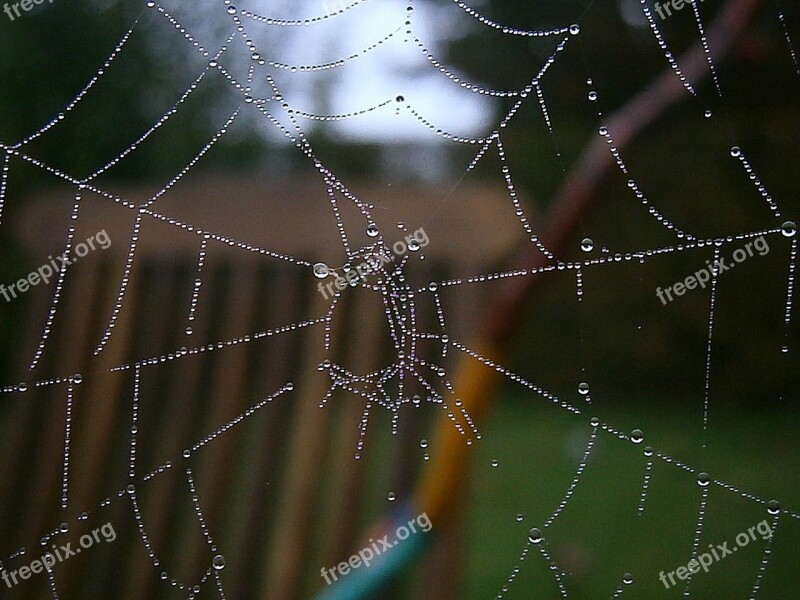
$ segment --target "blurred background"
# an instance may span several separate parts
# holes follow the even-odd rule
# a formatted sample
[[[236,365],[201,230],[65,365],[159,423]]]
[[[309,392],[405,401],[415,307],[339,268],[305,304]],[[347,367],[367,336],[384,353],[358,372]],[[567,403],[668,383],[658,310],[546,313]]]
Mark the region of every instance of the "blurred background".
[[[678,597],[683,588],[664,590],[657,574],[687,564],[702,498],[692,473],[655,460],[643,512],[644,444],[759,499],[778,498],[784,510],[760,583],[759,598],[796,598],[800,494],[797,325],[786,317],[797,239],[778,230],[797,217],[800,74],[797,64],[800,10],[790,2],[720,0],[699,5],[705,33],[729,10],[730,45],[714,59],[721,95],[708,71],[670,102],[635,104],[665,72],[680,86],[659,41],[680,61],[701,42],[690,5],[662,21],[649,0],[541,1],[362,0],[166,3],[52,0],[14,18],[0,17],[0,151],[3,155],[0,283],[12,284],[63,251],[70,234],[77,243],[104,229],[112,246],[80,260],[65,278],[0,303],[0,453],[0,560],[10,571],[108,521],[119,536],[15,587],[0,584],[0,598],[312,598],[326,587],[319,570],[347,559],[392,516],[425,511],[413,490],[434,470],[436,432],[448,418],[435,402],[405,403],[395,413],[375,404],[364,426],[365,397],[352,389],[333,391],[324,359],[365,374],[395,361],[382,305],[363,289],[345,291],[326,330],[319,320],[328,310],[309,265],[346,263],[337,213],[355,247],[369,243],[365,214],[338,189],[332,201],[315,159],[364,204],[388,245],[423,226],[431,241],[404,272],[414,291],[438,281],[440,292],[419,294],[417,327],[473,347],[503,315],[504,280],[465,280],[518,267],[533,245],[507,189],[506,165],[531,232],[543,238],[564,207],[576,209],[552,263],[597,259],[582,271],[552,269],[524,294],[499,364],[582,411],[578,418],[507,376],[493,389],[446,514],[396,578],[385,577],[370,598],[559,598],[562,594],[547,562],[535,549],[520,563],[531,527],[542,527],[568,492],[590,439],[594,414],[621,432],[644,430],[642,446],[601,431],[565,508],[544,534],[569,598],[611,597],[629,572],[624,598]],[[684,241],[675,228],[704,240],[765,231],[769,249],[719,277],[709,357],[709,290],[695,290],[664,306],[654,294],[704,267],[714,251],[708,246],[616,261],[613,256],[668,249]],[[716,484],[709,489],[701,547],[731,539],[768,516],[761,503]],[[694,597],[750,598],[765,553],[761,541],[692,581]],[[628,171],[583,161],[611,120],[638,128],[618,144]],[[454,373],[464,353],[426,341],[418,356]],[[503,162],[494,146],[469,170],[483,143],[520,99],[513,117],[501,130]],[[729,148],[739,145],[779,210],[777,216]],[[183,459],[182,452],[255,405],[259,410]],[[663,225],[627,184],[630,178],[674,228]],[[314,159],[289,139],[296,118]],[[582,175],[590,181],[582,204],[571,193]],[[724,258],[746,243],[732,238],[719,250]],[[539,86],[518,97],[552,58]],[[144,218],[130,208],[157,198]],[[77,181],[92,182],[76,203]],[[514,35],[502,26],[550,35]],[[223,570],[210,566],[217,554],[226,556]],[[134,502],[125,490],[135,480]]]

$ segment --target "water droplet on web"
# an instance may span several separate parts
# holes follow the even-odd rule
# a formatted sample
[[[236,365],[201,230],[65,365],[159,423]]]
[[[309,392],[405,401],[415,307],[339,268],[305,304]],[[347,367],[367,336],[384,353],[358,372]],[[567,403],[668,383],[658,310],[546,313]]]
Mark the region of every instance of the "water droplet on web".
[[[186,327],[185,332],[186,335],[192,335],[193,333],[193,328],[191,327]]]
[[[329,267],[324,263],[319,262],[314,264],[312,270],[313,268],[313,273],[316,278],[320,279],[324,279],[329,275],[330,271]]]
[[[394,502],[396,498],[396,496],[394,492],[389,492],[387,495],[387,500],[390,502]]]
[[[84,521],[88,519],[88,514],[87,512],[83,512],[79,515],[78,519],[82,521]]]
[[[490,463],[493,468],[494,468],[498,467],[499,463],[500,462],[496,459],[492,459]]]
[[[133,494],[135,491],[135,487],[133,484],[129,484],[126,488],[127,492],[131,494]]]
[[[652,447],[650,446],[646,446],[643,451],[644,455],[648,457],[652,456],[654,452]]]
[[[596,427],[600,425],[600,419],[597,417],[593,417],[590,419],[590,423],[592,427]]]
[[[585,252],[589,252],[594,248],[594,244],[592,239],[587,237],[581,241],[581,249]]]
[[[784,237],[794,237],[796,233],[796,225],[794,221],[787,221],[782,224],[781,228],[781,232]]]
[[[408,247],[409,251],[414,252],[418,251],[420,249],[420,245],[419,242],[414,239],[413,239],[408,242]]]
[[[533,528],[529,530],[528,540],[532,543],[537,544],[541,542],[543,538],[541,530],[538,528]]]
[[[578,392],[582,395],[587,395],[589,392],[589,384],[586,382],[580,382],[578,386]]]
[[[147,4],[146,4],[148,8],[153,8],[156,6],[156,2],[152,0],[148,0]]]
[[[598,133],[602,136],[607,136],[609,132],[608,131],[607,127],[604,126],[599,128]]]
[[[515,519],[517,522],[521,522],[524,520],[524,516],[521,514],[517,514],[515,518]]]
[[[215,555],[212,560],[212,565],[215,570],[222,570],[225,566],[225,559],[223,555]]]
[[[710,478],[709,474],[705,472],[701,472],[697,477],[697,484],[702,487],[707,487],[710,483]]]
[[[713,114],[711,110],[705,110],[704,115],[705,118],[710,118],[712,115]]]
[[[404,102],[404,96],[400,95],[399,94],[396,98],[396,101],[399,102]]]
[[[191,456],[191,452],[189,449],[185,449],[182,454],[183,458],[187,459]]]
[[[27,383],[23,382],[17,385],[17,390],[20,392],[26,392],[28,388],[28,387]]]
[[[588,99],[593,102],[597,100],[598,96],[597,92],[593,90],[588,93]]]
[[[741,151],[740,147],[736,146],[733,146],[730,150],[730,152],[731,156],[735,157],[739,157],[741,155]]]
[[[428,447],[428,443],[427,439],[423,439],[425,438],[421,439],[419,444],[421,448],[426,448]]]
[[[438,284],[434,283],[430,283],[428,287],[429,291],[434,292],[436,292],[438,289]]]
[[[82,383],[83,379],[82,375],[80,374],[75,374],[72,378],[72,383],[76,385],[78,385]]]
[[[379,234],[379,230],[377,226],[373,224],[371,224],[366,228],[366,233],[368,236],[373,238],[378,236]]]
[[[631,573],[625,573],[623,576],[623,583],[626,585],[631,585],[634,581],[633,577]]]
[[[67,523],[61,523],[60,527],[59,528],[61,533],[66,533],[69,531],[69,527]]]
[[[638,444],[642,442],[643,440],[643,432],[639,429],[633,429],[630,436],[630,441],[634,443],[634,444]]]
[[[569,28],[569,33],[572,35],[577,35],[580,33],[581,29],[579,25],[577,24],[572,24]]]
[[[236,14],[237,10],[235,6],[229,6],[227,9],[227,13],[231,15],[232,15]]]
[[[767,510],[768,514],[773,515],[777,515],[781,513],[780,503],[776,500],[772,500],[767,503]]]

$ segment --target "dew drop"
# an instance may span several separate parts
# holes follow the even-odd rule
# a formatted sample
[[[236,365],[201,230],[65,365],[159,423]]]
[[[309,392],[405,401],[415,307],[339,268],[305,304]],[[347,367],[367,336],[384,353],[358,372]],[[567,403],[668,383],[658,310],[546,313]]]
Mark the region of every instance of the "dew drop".
[[[183,458],[187,459],[190,458],[191,454],[191,452],[189,449],[185,449],[182,454]]]
[[[232,15],[236,14],[237,10],[235,6],[229,6],[227,9],[227,13],[231,15]]]
[[[522,522],[524,519],[524,517],[521,513],[516,515],[515,520],[518,522]]]
[[[83,512],[79,515],[78,519],[82,521],[84,521],[88,519],[88,514],[87,512]]]
[[[590,423],[592,427],[596,427],[600,425],[600,419],[597,417],[592,417],[590,421]]]
[[[329,267],[324,263],[319,262],[313,265],[313,273],[316,278],[320,279],[324,279],[329,275],[330,271]]]
[[[67,523],[61,523],[59,528],[61,533],[66,533],[69,531],[69,527]]]
[[[412,252],[416,252],[420,249],[420,245],[419,242],[414,239],[413,239],[408,242],[408,250]]]
[[[767,510],[768,514],[773,515],[777,515],[781,513],[780,503],[776,500],[772,500],[767,503]]]
[[[225,559],[223,555],[218,554],[213,557],[212,561],[212,565],[215,570],[222,570],[225,566]]]
[[[129,484],[126,489],[128,493],[133,494],[135,491],[135,487],[133,484]]]
[[[17,385],[17,391],[22,392],[26,392],[28,388],[28,387],[27,383],[23,382],[22,382]]]
[[[76,385],[78,385],[82,383],[83,379],[82,375],[80,374],[74,374],[72,378],[72,383]]]
[[[643,432],[639,429],[633,429],[630,435],[630,441],[636,444],[640,444],[643,440]]]
[[[153,8],[156,6],[156,2],[152,0],[148,0],[147,5],[148,8]]]
[[[572,24],[569,28],[569,33],[572,35],[577,35],[580,33],[581,29],[579,25],[577,24]]]
[[[788,238],[796,236],[796,225],[794,221],[787,221],[782,224],[781,228],[781,232],[783,236]]]
[[[390,502],[394,502],[396,498],[396,496],[394,492],[389,492],[387,495],[387,500]]]
[[[626,585],[631,585],[634,581],[633,577],[631,573],[625,573],[623,576],[623,583]]]
[[[434,292],[436,292],[438,289],[438,284],[431,282],[428,287],[429,291]]]
[[[648,457],[652,456],[654,452],[652,447],[650,446],[646,446],[643,451],[644,455]]]
[[[597,92],[593,90],[588,93],[588,99],[593,102],[597,100],[598,96]]]
[[[589,392],[589,384],[586,382],[580,382],[578,386],[578,392],[582,395],[587,395]]]
[[[711,110],[705,110],[704,115],[705,118],[710,118],[712,115],[713,114]]]
[[[493,468],[494,468],[498,467],[499,463],[500,462],[496,459],[492,459],[490,463]]]
[[[366,233],[368,236],[373,238],[378,236],[379,235],[379,231],[378,227],[374,224],[370,224],[366,229]]]
[[[427,439],[423,439],[425,438],[421,439],[419,444],[421,448],[426,448],[428,447],[428,443]]]
[[[193,328],[191,327],[186,327],[185,332],[186,335],[192,335],[193,333]]]
[[[399,102],[404,102],[404,96],[400,95],[399,94],[396,98],[396,101]]]
[[[700,472],[697,478],[697,484],[702,487],[707,487],[710,483],[710,478],[709,474],[705,472]]]
[[[594,244],[592,239],[587,237],[581,241],[581,249],[585,252],[589,252],[594,248]]]
[[[730,152],[731,156],[735,157],[739,157],[741,155],[741,151],[740,147],[736,146],[733,146],[730,150]]]
[[[533,528],[529,530],[528,540],[532,543],[537,544],[541,542],[543,538],[541,530],[538,528]]]

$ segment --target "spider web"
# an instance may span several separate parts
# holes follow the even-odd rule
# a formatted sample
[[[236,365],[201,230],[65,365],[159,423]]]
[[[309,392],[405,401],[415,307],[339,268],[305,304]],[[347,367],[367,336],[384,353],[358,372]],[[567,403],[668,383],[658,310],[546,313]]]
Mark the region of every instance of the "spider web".
[[[446,358],[456,355],[481,363],[521,390],[535,415],[545,402],[580,425],[588,438],[562,497],[551,506],[527,509],[544,517],[509,543],[519,555],[496,592],[496,598],[529,597],[519,580],[525,577],[548,594],[571,597],[571,570],[560,565],[554,546],[561,531],[556,527],[580,493],[598,449],[614,444],[639,455],[637,502],[630,519],[646,516],[654,482],[663,477],[697,486],[698,494],[686,500],[693,519],[677,525],[692,533],[686,559],[696,556],[709,541],[704,528],[717,499],[727,495],[738,498],[767,518],[774,536],[758,546],[747,596],[754,599],[769,576],[776,543],[785,551],[797,542],[797,507],[781,503],[781,485],[769,497],[753,493],[734,480],[724,481],[706,473],[702,453],[682,459],[661,448],[643,444],[647,434],[601,417],[607,403],[586,378],[573,382],[574,395],[561,394],[477,351],[468,340],[451,336],[451,322],[459,317],[447,310],[446,294],[503,280],[546,275],[574,277],[574,311],[591,299],[595,273],[614,278],[614,270],[644,269],[665,257],[700,256],[715,263],[738,248],[763,236],[775,255],[782,250],[784,290],[780,310],[787,340],[779,353],[790,356],[789,327],[792,319],[797,249],[796,227],[784,208],[789,200],[770,194],[770,183],[761,180],[747,150],[734,142],[725,150],[740,167],[753,202],[761,202],[771,218],[769,226],[709,236],[698,233],[705,228],[663,211],[657,198],[648,197],[606,117],[590,71],[580,94],[598,118],[597,133],[604,141],[633,198],[673,241],[628,251],[612,251],[586,235],[573,258],[558,255],[542,238],[540,224],[521,198],[505,141],[520,110],[536,109],[555,149],[547,159],[566,175],[569,159],[561,150],[558,126],[547,98],[547,78],[565,56],[585,56],[580,12],[574,22],[539,30],[519,29],[488,17],[472,5],[456,0],[448,7],[475,26],[548,45],[541,59],[529,59],[529,82],[516,89],[492,89],[467,80],[441,60],[418,33],[427,13],[420,1],[382,3],[397,25],[355,51],[314,64],[294,64],[271,53],[274,46],[260,40],[287,39],[367,9],[378,1],[360,1],[304,5],[301,16],[270,16],[270,6],[220,3],[208,8],[224,38],[221,44],[189,14],[194,8],[150,1],[85,87],[49,122],[19,141],[4,140],[0,206],[15,199],[6,192],[20,165],[32,165],[72,187],[72,209],[64,225],[64,255],[73,253],[88,196],[133,216],[126,261],[118,277],[117,295],[92,350],[96,367],[90,373],[37,377],[58,320],[70,318],[61,305],[63,291],[72,284],[70,267],[59,271],[27,375],[1,389],[7,402],[23,402],[30,388],[57,388],[64,393],[66,412],[60,505],[66,521],[1,561],[6,570],[52,540],[62,540],[71,524],[116,503],[130,503],[141,542],[165,584],[194,597],[209,586],[225,599],[225,558],[203,516],[203,498],[197,492],[190,460],[203,448],[229,436],[270,403],[290,401],[296,381],[288,381],[163,464],[143,472],[137,459],[140,408],[147,403],[140,384],[153,366],[173,363],[305,329],[314,331],[327,355],[335,342],[334,324],[341,299],[354,290],[335,289],[322,314],[311,313],[305,320],[192,346],[193,327],[203,298],[206,255],[214,246],[227,246],[271,264],[286,264],[312,281],[328,283],[380,255],[391,256],[395,242],[415,233],[417,224],[381,225],[375,204],[352,190],[318,155],[307,131],[316,126],[342,127],[361,120],[402,118],[438,142],[463,146],[472,154],[460,167],[460,182],[482,168],[498,176],[526,243],[548,261],[544,267],[487,272],[420,282],[408,274],[411,265],[425,260],[425,248],[411,243],[389,263],[374,262],[374,271],[349,287],[371,294],[381,303],[395,356],[391,362],[367,374],[325,358],[318,367],[331,381],[320,401],[322,411],[343,392],[365,401],[353,457],[359,460],[374,411],[387,410],[396,433],[401,406],[427,404],[441,408],[469,446],[485,437],[457,396]],[[301,156],[324,188],[339,239],[325,264],[309,256],[293,256],[178,217],[160,207],[189,172],[241,121],[256,125]],[[164,36],[178,36],[205,65],[190,74],[190,84],[155,124],[110,161],[85,176],[72,175],[42,161],[31,149],[37,140],[68,121],[110,72],[139,28],[161,28]],[[499,120],[483,120],[480,133],[460,133],[443,128],[409,97],[398,93],[370,103],[352,97],[351,109],[339,114],[321,114],[289,99],[294,77],[334,72],[392,44],[413,45],[434,71],[467,94],[509,102]],[[155,224],[171,227],[175,236],[193,235],[197,241],[196,276],[190,287],[185,347],[125,364],[103,363],[129,296],[128,285],[138,264],[140,239]],[[129,372],[132,382],[128,447],[128,483],[92,507],[71,505],[70,426],[74,396],[85,375],[96,375]],[[223,77],[237,105],[221,118],[213,137],[178,172],[145,199],[133,199],[102,183],[104,174],[161,132],[207,77]],[[200,581],[185,581],[166,570],[148,538],[148,524],[139,507],[139,492],[167,472],[182,471],[211,560]],[[642,0],[638,9],[665,62],[707,122],[725,120],[725,88],[709,43],[705,7],[696,2],[690,9],[715,96],[708,101],[687,77],[650,3]],[[704,374],[702,392],[702,438],[711,424],[714,395],[715,334],[724,287],[715,271],[709,281]],[[638,579],[656,577],[631,565],[607,597],[634,596]],[[771,6],[796,74],[800,75],[794,43],[783,10]],[[421,305],[433,306],[438,327],[429,330],[417,324]],[[437,206],[424,224],[458,201],[458,185]],[[440,363],[423,359],[418,346],[432,342],[439,348]],[[47,575],[52,596],[58,598],[58,569]],[[680,585],[685,596],[692,595],[692,576]],[[739,532],[756,523],[736,517]],[[702,107],[703,102],[714,102],[714,111]]]

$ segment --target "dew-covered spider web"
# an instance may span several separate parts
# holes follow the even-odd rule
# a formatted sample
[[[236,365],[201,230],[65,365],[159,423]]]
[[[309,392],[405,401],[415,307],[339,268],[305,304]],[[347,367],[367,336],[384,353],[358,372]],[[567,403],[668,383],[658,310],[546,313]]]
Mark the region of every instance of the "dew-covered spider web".
[[[16,181],[38,172],[60,191],[45,215],[57,239],[37,237],[31,265],[52,265],[52,282],[22,285],[2,303],[27,310],[20,341],[7,340],[21,369],[2,385],[4,462],[34,455],[46,445],[12,436],[15,416],[39,393],[35,412],[58,442],[58,489],[40,490],[59,517],[29,540],[0,543],[3,570],[18,573],[18,584],[0,583],[0,596],[62,598],[93,565],[76,557],[27,579],[18,570],[58,545],[77,542],[86,524],[114,523],[131,556],[144,561],[161,597],[232,598],[233,576],[260,569],[251,556],[225,548],[237,527],[206,515],[204,489],[216,471],[195,466],[205,452],[223,444],[240,448],[239,461],[217,468],[245,474],[251,466],[243,432],[274,437],[278,406],[291,405],[315,377],[313,414],[325,416],[337,405],[357,406],[357,427],[337,432],[350,461],[382,460],[382,441],[398,435],[407,414],[425,408],[458,433],[472,461],[470,496],[491,516],[462,518],[465,598],[796,597],[800,509],[797,460],[795,291],[797,246],[797,157],[770,153],[768,139],[798,134],[797,11],[776,1],[687,2],[664,19],[650,0],[547,3],[539,27],[517,25],[491,2],[401,0],[157,2],[143,4],[85,82],[46,122],[20,139],[1,139],[0,216],[25,199],[15,194]],[[147,34],[172,81],[153,83],[151,126],[87,172],[73,173],[38,152],[42,141],[67,128],[91,141],[116,125],[97,122],[84,107],[100,89],[125,85],[114,73],[134,38]],[[256,392],[242,391],[244,406],[214,410],[226,392],[208,379],[208,404],[176,412],[165,402],[183,396],[187,363],[203,358],[238,377],[237,349],[274,347],[270,360],[247,368],[269,372],[282,356],[299,365],[302,359],[280,340],[307,335],[314,365]],[[235,331],[217,323],[244,299],[213,286],[212,256],[221,254],[282,272],[303,288],[291,320]],[[192,272],[174,282],[181,342],[176,345],[141,344],[125,354],[127,330],[154,323],[135,287],[156,251],[175,247]],[[72,428],[91,395],[104,393],[125,403],[124,428],[109,446],[117,483],[95,495],[79,492],[90,474],[74,451],[109,423]],[[112,178],[116,169],[147,147],[167,143],[177,127],[201,130],[205,138],[169,177],[131,190]],[[99,268],[103,248],[86,249],[86,239],[105,228],[118,257],[104,280],[109,303],[86,296],[93,317],[88,346],[71,348],[58,332],[79,318],[66,299],[83,290],[82,264]],[[218,160],[217,146],[243,131],[254,132],[294,165],[290,175],[271,170],[259,193],[241,185],[234,167]],[[426,196],[419,203],[393,203],[347,174],[332,146],[362,141],[387,144],[381,159],[393,169],[395,193]],[[142,502],[169,479],[197,535],[189,558],[205,560],[203,572],[185,570],[161,540],[172,524]],[[497,417],[474,418],[456,383],[457,366],[499,378]],[[443,50],[446,41],[478,37],[510,49],[496,64],[479,65],[486,81],[471,78]],[[607,43],[601,21],[609,11],[630,26],[614,81],[594,58],[594,46]],[[484,339],[486,327],[509,311],[509,293],[530,281],[538,285],[516,297],[521,344]],[[213,211],[184,191],[201,168],[233,171],[228,188],[214,191]],[[217,421],[167,457],[149,448],[202,412]],[[216,121],[190,124],[181,115],[210,81],[222,86]],[[343,358],[342,348],[379,331],[390,350],[368,368]],[[743,106],[759,102],[773,83],[792,98],[793,105],[773,107],[761,124],[744,122]],[[722,544],[737,545],[738,533],[748,540],[697,571],[675,571]],[[413,496],[388,485],[373,500],[382,515]],[[355,294],[378,306],[378,322],[346,315]],[[415,439],[417,468],[425,467],[437,450],[431,431]],[[316,563],[302,568],[305,590],[326,588]],[[79,373],[58,370],[70,352],[86,354]],[[269,307],[283,303],[278,285],[256,303]],[[653,72],[625,54],[647,52]],[[427,195],[419,192],[419,181],[445,181]],[[758,52],[770,56],[769,73],[759,73]],[[102,568],[124,574],[128,565],[118,559]],[[11,523],[18,518],[8,500],[0,514]],[[292,237],[320,238],[313,247],[288,241]],[[87,387],[88,382],[113,380],[125,385]],[[708,192],[709,181],[735,193]],[[757,444],[767,449],[761,456],[746,455]],[[260,483],[280,485],[280,473]],[[1,231],[23,224],[5,219]]]

